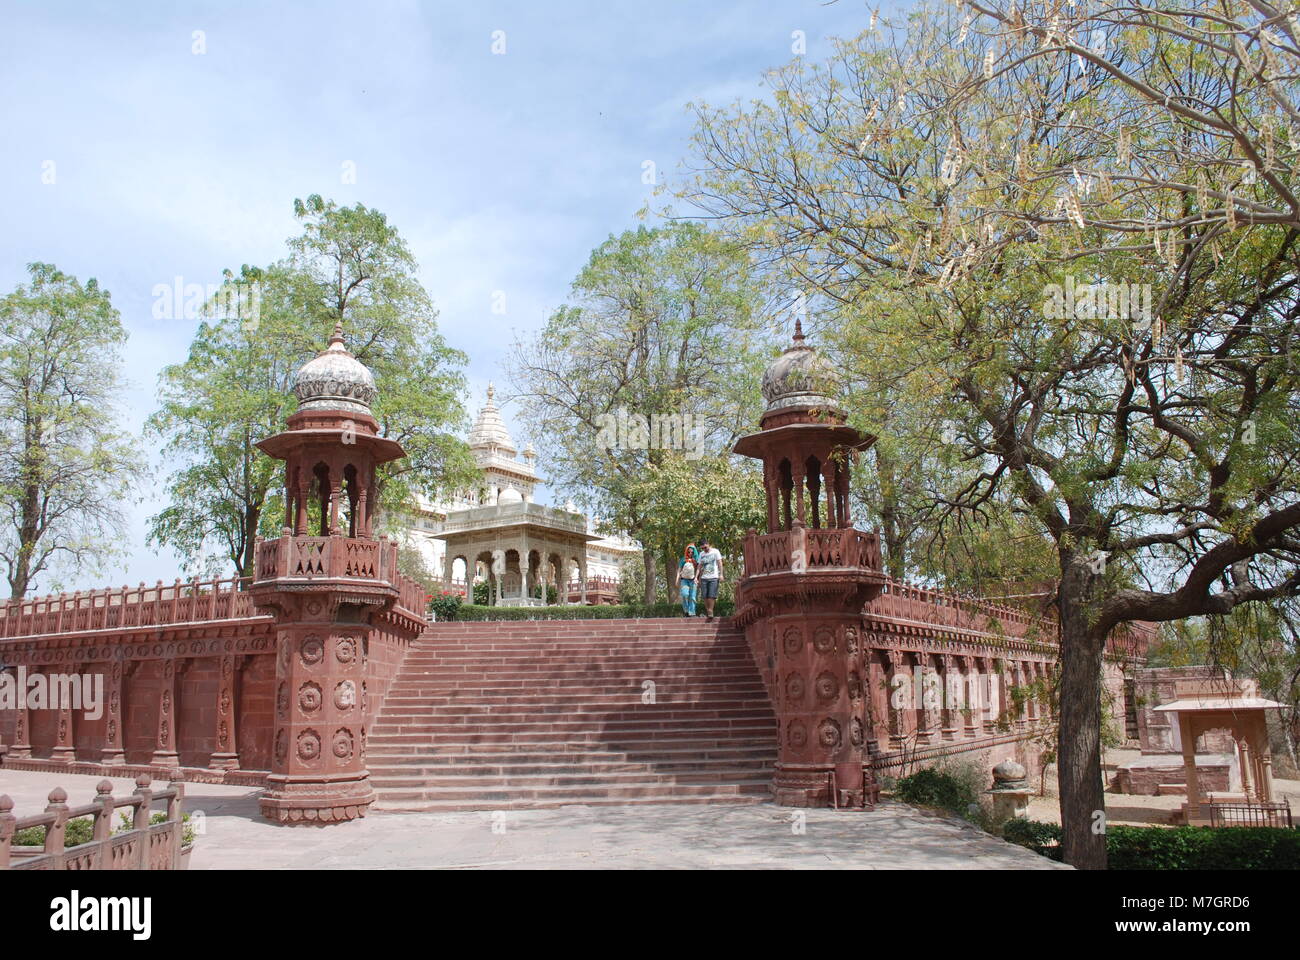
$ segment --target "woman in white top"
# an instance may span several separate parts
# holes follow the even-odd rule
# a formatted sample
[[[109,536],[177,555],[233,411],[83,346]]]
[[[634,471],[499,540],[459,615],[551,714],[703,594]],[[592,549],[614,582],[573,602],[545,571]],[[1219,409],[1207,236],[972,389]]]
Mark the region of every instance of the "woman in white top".
[[[696,616],[697,557],[695,548],[693,544],[687,544],[678,566],[676,584],[680,591],[681,602],[683,611],[686,616]]]

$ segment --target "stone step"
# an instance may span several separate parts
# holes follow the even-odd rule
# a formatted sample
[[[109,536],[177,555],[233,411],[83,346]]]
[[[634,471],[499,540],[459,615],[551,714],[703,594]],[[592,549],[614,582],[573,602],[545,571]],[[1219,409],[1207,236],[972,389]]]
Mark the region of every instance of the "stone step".
[[[658,783],[629,783],[613,782],[594,786],[539,786],[525,787],[506,784],[496,789],[483,789],[477,785],[459,788],[437,787],[419,789],[385,788],[375,790],[377,799],[384,803],[410,801],[454,801],[473,803],[489,810],[516,801],[538,800],[563,801],[570,804],[589,802],[595,799],[667,798],[733,795],[766,796],[770,791],[767,777],[753,782],[725,782],[690,784]]]
[[[669,750],[636,752],[620,751],[564,751],[546,752],[429,754],[425,753],[398,754],[369,752],[367,763],[370,770],[469,768],[518,769],[553,766],[578,768],[588,764],[602,769],[625,765],[642,769],[646,763],[658,766],[721,764],[772,764],[774,755],[768,745],[747,748],[741,747],[711,750]]]
[[[644,691],[642,679],[613,681],[603,684],[562,684],[541,688],[534,684],[506,687],[491,685],[457,686],[391,685],[385,696],[385,704],[399,704],[408,701],[433,702],[457,702],[468,699],[481,703],[504,702],[529,702],[542,703],[581,698],[634,695],[639,697]],[[762,683],[751,681],[686,682],[669,680],[653,677],[657,698],[668,695],[687,696],[751,696],[766,697],[766,691]]]
[[[728,697],[673,696],[669,693],[657,695],[654,703],[643,703],[638,693],[630,692],[618,698],[604,697],[596,700],[579,697],[563,697],[540,702],[519,701],[509,698],[490,698],[486,701],[465,699],[456,701],[407,699],[397,701],[387,700],[378,722],[399,722],[408,718],[438,717],[507,716],[536,718],[539,722],[555,719],[554,714],[618,714],[634,710],[641,714],[649,714],[669,707],[696,712],[720,710],[753,709],[769,710],[766,700],[756,695]]]
[[[393,800],[378,796],[370,809],[377,812],[400,813],[449,813],[469,811],[512,811],[553,809],[574,806],[608,806],[682,804],[754,804],[764,802],[770,798],[770,791],[764,792],[697,794],[690,795],[622,797],[596,796],[550,799],[517,799],[487,803],[474,801],[401,799]]]
[[[371,735],[368,742],[375,745],[392,744],[423,744],[446,743],[454,738],[455,743],[550,743],[556,739],[585,740],[589,743],[612,743],[616,740],[676,740],[685,735],[744,735],[749,736],[776,735],[776,718],[769,721],[754,721],[743,719],[686,725],[679,722],[668,722],[658,726],[635,721],[616,725],[577,725],[570,729],[559,723],[544,723],[540,725],[477,725],[473,727],[442,725],[442,730],[422,730],[418,732],[387,731]]]
[[[367,759],[383,762],[396,762],[408,757],[413,762],[431,762],[442,759],[452,762],[470,762],[481,758],[485,762],[507,762],[522,758],[631,758],[650,761],[682,756],[725,756],[732,753],[745,754],[761,753],[775,757],[776,753],[770,734],[749,737],[729,736],[710,739],[689,738],[661,739],[635,739],[603,741],[594,744],[590,741],[534,741],[522,743],[440,743],[413,744],[405,743],[377,745],[371,740]]]
[[[435,624],[416,641],[389,686],[366,745],[377,810],[520,809],[586,803],[697,802],[753,802],[768,797],[776,756],[776,719],[744,635],[726,621],[628,620],[610,621],[545,621]],[[642,703],[646,680],[655,682],[655,703]]]
[[[523,794],[536,789],[582,787],[603,788],[607,786],[626,787],[636,785],[665,786],[690,786],[724,782],[734,784],[767,784],[772,777],[769,771],[744,767],[720,767],[696,771],[660,771],[649,769],[605,773],[591,769],[573,773],[513,773],[508,775],[471,773],[462,775],[442,771],[430,774],[392,776],[370,770],[372,787],[377,790],[430,789],[520,790]]]

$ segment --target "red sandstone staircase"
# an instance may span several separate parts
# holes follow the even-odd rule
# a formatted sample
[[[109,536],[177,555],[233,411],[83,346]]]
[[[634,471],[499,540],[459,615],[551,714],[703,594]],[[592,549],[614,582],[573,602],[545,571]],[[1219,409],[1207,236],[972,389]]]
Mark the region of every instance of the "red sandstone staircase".
[[[660,802],[752,802],[767,798],[776,754],[776,720],[743,635],[728,622],[678,619],[449,623],[432,626],[415,644],[391,686],[368,737],[368,764],[378,810],[469,810]],[[643,703],[644,682],[654,681],[654,703]]]

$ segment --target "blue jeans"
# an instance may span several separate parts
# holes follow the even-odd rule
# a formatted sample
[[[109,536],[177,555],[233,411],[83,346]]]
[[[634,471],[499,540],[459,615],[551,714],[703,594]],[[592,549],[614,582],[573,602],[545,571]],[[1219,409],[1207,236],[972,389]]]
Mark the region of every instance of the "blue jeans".
[[[696,612],[696,600],[697,586],[695,581],[683,579],[680,583],[680,590],[682,609],[687,616],[694,616]]]

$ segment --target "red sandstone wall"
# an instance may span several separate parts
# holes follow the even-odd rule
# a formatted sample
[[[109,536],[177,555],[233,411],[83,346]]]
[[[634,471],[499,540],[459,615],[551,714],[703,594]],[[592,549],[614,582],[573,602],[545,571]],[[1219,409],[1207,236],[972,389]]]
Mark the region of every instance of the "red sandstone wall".
[[[126,762],[132,764],[149,764],[155,750],[162,688],[163,660],[143,660],[134,665],[134,671],[124,679],[125,689],[123,727]]]
[[[106,665],[84,667],[84,672],[89,678],[97,675],[103,678],[101,716],[93,721],[81,713],[75,714],[73,722],[74,743],[77,757],[94,760],[99,757],[106,741],[108,717],[108,707],[107,700],[110,694],[109,686],[108,669]]]
[[[196,658],[191,660],[179,677],[177,692],[179,725],[176,746],[182,766],[207,766],[216,747],[217,699],[220,677],[220,658]]]
[[[244,770],[269,770],[271,766],[274,723],[276,667],[274,654],[252,656],[243,670],[239,690],[237,742],[240,766]]]
[[[378,715],[389,687],[400,666],[410,649],[411,643],[382,628],[376,628],[370,633],[366,681],[369,717],[373,718]]]

